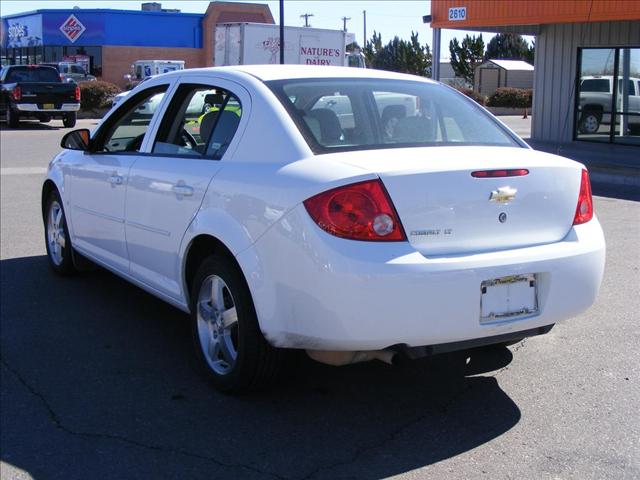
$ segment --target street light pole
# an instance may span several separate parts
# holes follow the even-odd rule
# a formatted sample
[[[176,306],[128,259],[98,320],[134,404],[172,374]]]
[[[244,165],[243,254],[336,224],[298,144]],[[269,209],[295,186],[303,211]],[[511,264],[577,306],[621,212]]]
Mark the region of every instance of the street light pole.
[[[363,48],[365,48],[366,47],[367,39],[366,17],[366,10],[363,10],[363,31],[364,29],[363,36],[364,36],[363,43]]]

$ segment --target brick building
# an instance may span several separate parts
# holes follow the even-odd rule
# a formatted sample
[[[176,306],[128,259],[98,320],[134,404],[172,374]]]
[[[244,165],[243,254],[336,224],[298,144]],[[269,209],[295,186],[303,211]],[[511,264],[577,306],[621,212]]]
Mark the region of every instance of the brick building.
[[[129,72],[130,66],[136,60],[160,59],[165,60],[184,60],[186,68],[213,66],[214,58],[215,24],[227,22],[242,22],[275,23],[268,5],[249,3],[221,2],[210,2],[205,14],[182,13],[174,10],[162,10],[160,3],[144,3],[140,11],[107,9],[45,9],[2,17],[0,60],[2,64],[34,64],[44,62],[77,61],[86,65],[88,72],[105,80],[123,86],[127,83],[123,76]]]

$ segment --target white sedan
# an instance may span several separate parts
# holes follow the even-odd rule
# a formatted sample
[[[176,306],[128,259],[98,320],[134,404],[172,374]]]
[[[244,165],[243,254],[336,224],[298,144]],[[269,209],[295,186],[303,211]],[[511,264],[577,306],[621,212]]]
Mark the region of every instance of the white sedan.
[[[548,332],[555,323],[577,315],[593,304],[603,276],[606,242],[594,213],[588,173],[581,163],[534,151],[486,111],[449,87],[419,77],[365,69],[295,66],[242,66],[178,71],[153,78],[136,88],[91,131],[75,129],[61,140],[65,150],[52,160],[41,193],[47,252],[52,269],[61,274],[72,274],[87,258],[190,314],[196,353],[206,373],[220,391],[241,391],[263,386],[275,376],[287,349],[305,349],[313,359],[336,365],[376,358],[390,362],[396,354],[411,358],[475,346],[504,343]]]

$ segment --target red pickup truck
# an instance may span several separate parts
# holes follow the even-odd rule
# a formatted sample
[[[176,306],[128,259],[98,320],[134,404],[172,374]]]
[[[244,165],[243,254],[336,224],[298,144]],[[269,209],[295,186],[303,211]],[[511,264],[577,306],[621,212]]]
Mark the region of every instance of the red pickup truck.
[[[80,108],[80,88],[74,83],[64,83],[56,69],[50,66],[30,65],[12,65],[3,67],[0,73],[0,114],[11,128],[17,128],[21,118],[35,118],[43,122],[47,122],[54,118],[62,119],[65,127],[75,127],[77,112]]]

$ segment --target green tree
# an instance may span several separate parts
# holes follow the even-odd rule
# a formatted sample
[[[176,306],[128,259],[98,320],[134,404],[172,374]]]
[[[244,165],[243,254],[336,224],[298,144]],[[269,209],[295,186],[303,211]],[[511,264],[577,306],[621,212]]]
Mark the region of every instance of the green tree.
[[[412,32],[410,41],[400,39],[396,36],[384,46],[382,42],[381,35],[374,31],[372,38],[366,44],[364,52],[368,67],[384,70],[414,74],[414,75],[429,76],[431,68],[431,53],[428,45],[421,45],[418,39],[418,33]]]
[[[503,33],[498,34],[489,41],[485,54],[485,60],[494,59],[502,59],[521,60],[528,61],[533,60],[534,51],[535,47],[530,47],[525,39],[520,34]]]
[[[475,67],[482,63],[483,59],[485,45],[481,33],[478,37],[466,35],[462,42],[458,42],[457,38],[452,39],[449,44],[450,58],[451,65],[456,75],[463,78],[472,85],[474,84],[474,73]]]

